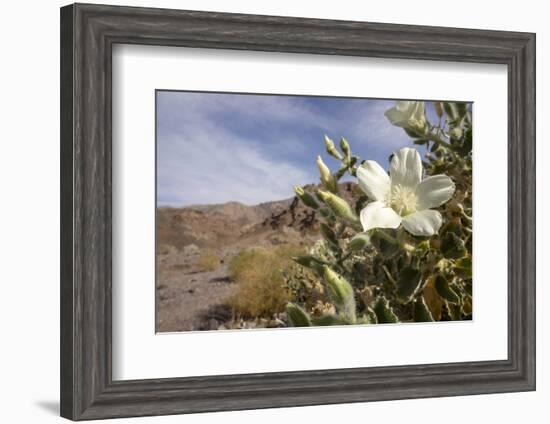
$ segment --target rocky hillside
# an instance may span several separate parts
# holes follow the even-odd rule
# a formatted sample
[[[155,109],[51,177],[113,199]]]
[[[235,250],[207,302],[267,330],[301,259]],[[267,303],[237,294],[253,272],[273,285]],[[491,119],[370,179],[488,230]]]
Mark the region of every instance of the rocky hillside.
[[[311,235],[318,232],[319,222],[316,211],[306,207],[295,197],[287,199],[250,206],[237,202],[231,202],[215,205],[201,205],[178,208],[163,207],[157,209],[157,235],[159,245],[170,245],[178,249],[191,244],[201,247],[214,247],[242,241],[248,238],[256,239],[263,234],[267,235],[276,232],[288,232],[306,235]],[[343,183],[340,188],[341,193],[345,198],[353,197],[352,193],[355,187],[354,183]],[[309,186],[305,188],[311,189],[315,187]]]

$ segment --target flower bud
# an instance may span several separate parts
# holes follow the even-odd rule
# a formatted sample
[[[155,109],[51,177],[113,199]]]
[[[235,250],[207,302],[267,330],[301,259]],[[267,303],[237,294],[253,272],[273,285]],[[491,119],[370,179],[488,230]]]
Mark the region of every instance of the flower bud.
[[[290,323],[294,327],[306,327],[311,326],[311,321],[307,313],[302,308],[297,305],[293,303],[288,303],[286,307],[286,311],[287,317]]]
[[[340,147],[346,158],[349,161],[351,157],[351,150],[349,144],[345,138],[343,137],[341,137],[340,142]]]
[[[320,172],[320,176],[321,182],[324,188],[334,193],[337,193],[337,185],[336,181],[331,173],[329,169],[322,160],[319,155],[317,158],[317,164]]]
[[[339,197],[332,193],[325,191],[319,191],[318,196],[328,205],[335,215],[339,217],[349,221],[353,223],[358,223],[359,219],[349,204],[343,199]]]
[[[443,107],[442,102],[434,102],[434,108],[436,113],[439,119],[440,118],[441,118],[443,114]]]
[[[462,128],[458,127],[453,127],[450,132],[450,136],[455,139],[459,139],[462,137],[463,133],[463,132]]]
[[[314,209],[317,209],[319,206],[312,195],[304,190],[302,187],[294,186],[294,190],[296,194],[305,205]]]
[[[363,250],[368,246],[371,244],[370,236],[366,233],[360,233],[351,239],[351,240],[348,245],[348,249],[351,251],[359,251]]]
[[[351,320],[355,320],[355,302],[353,289],[349,282],[344,278],[327,266],[323,266],[323,276],[327,284],[328,290],[333,301],[341,313]]]
[[[338,160],[342,160],[344,158],[341,154],[336,148],[332,139],[330,139],[326,134],[324,137],[325,141],[325,145],[327,153],[332,156],[336,159]]]

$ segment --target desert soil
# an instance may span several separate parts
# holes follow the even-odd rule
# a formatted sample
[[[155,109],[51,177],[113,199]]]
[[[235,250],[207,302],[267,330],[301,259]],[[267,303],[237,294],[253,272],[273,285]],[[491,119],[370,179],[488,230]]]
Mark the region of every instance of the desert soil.
[[[235,202],[218,205],[196,206],[181,208],[157,208],[157,241],[156,332],[173,332],[195,330],[214,330],[225,328],[224,324],[233,319],[231,308],[226,305],[226,301],[235,291],[236,283],[231,280],[228,269],[231,259],[242,250],[253,247],[277,245],[283,243],[302,244],[319,238],[319,220],[315,211],[305,207],[295,198],[265,203],[253,206],[248,206]],[[218,267],[212,271],[206,271],[199,266],[199,259],[205,252],[219,259]],[[344,183],[342,189],[346,198],[354,189],[354,184]]]
[[[158,256],[157,293],[157,332],[171,331],[200,330],[218,329],[223,322],[231,319],[231,310],[222,302],[232,295],[235,285],[230,279],[228,272],[228,262],[235,252],[217,252],[221,262],[215,271],[202,271],[195,266],[200,256],[201,249],[193,245],[188,245],[181,251],[172,251]]]

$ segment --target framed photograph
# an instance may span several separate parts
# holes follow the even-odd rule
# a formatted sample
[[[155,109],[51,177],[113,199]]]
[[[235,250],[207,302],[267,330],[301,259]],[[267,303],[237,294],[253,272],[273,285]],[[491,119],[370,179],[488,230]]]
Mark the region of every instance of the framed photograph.
[[[524,391],[535,390],[535,34],[526,33],[80,4],[61,8],[61,416],[79,420]]]

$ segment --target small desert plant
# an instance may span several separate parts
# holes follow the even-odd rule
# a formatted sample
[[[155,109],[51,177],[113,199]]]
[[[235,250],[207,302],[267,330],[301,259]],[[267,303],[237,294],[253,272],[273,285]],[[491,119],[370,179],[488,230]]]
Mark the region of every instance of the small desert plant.
[[[285,281],[283,276],[284,270],[292,265],[292,257],[303,253],[303,248],[287,245],[283,245],[271,248],[260,247],[243,250],[232,259],[229,264],[229,271],[231,279],[237,284],[236,292],[227,301],[238,317],[248,318],[269,317],[284,311],[290,295],[289,289],[285,285]]]
[[[424,146],[427,152],[422,159],[417,149],[406,147],[395,152],[390,159],[389,173],[373,160],[363,160],[352,154],[349,143],[342,137],[339,151],[329,137],[325,138],[326,152],[341,164],[335,173],[318,156],[317,163],[321,176],[322,189],[309,192],[300,187],[294,189],[303,204],[318,211],[325,221],[321,225],[323,239],[308,254],[294,258],[295,262],[309,272],[288,273],[286,277],[293,301],[286,306],[287,320],[293,326],[410,322],[472,319],[472,131],[471,112],[467,104],[434,102],[434,106],[439,122],[433,125],[427,119],[424,102],[400,101],[385,114],[391,124],[401,127],[416,145]],[[359,190],[353,201],[347,201],[340,196],[338,182],[346,174],[357,179]],[[310,297],[319,297],[325,312],[311,304]]]
[[[219,257],[209,252],[204,252],[206,253],[201,254],[197,262],[198,267],[202,271],[215,271],[220,266],[220,261]]]

